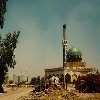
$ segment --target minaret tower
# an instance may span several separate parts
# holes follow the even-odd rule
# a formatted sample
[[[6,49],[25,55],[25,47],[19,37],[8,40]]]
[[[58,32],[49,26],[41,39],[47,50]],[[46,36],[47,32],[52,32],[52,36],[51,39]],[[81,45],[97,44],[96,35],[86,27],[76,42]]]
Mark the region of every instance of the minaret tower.
[[[68,42],[66,36],[66,24],[64,24],[63,27],[63,38],[62,42],[63,48],[63,69],[67,64],[66,65],[67,62],[67,44]]]

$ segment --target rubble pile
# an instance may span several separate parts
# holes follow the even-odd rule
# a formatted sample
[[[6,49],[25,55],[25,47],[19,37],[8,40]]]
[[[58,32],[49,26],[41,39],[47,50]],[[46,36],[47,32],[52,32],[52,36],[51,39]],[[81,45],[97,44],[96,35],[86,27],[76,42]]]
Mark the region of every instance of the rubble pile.
[[[40,92],[33,92],[32,90],[27,97],[25,96],[25,97],[20,97],[18,100],[64,100],[65,99],[66,100],[66,98],[73,98],[73,96],[71,96],[71,95],[73,95],[73,94],[63,89],[60,88],[50,87],[49,88],[44,90],[44,91],[40,91]],[[68,96],[68,95],[70,95]],[[70,96],[70,97],[69,97]],[[71,99],[70,99],[71,100]]]
[[[79,99],[82,100],[100,100],[100,93],[79,93],[78,96],[79,94]]]
[[[19,100],[100,100],[100,94],[98,93],[93,93],[95,94],[91,93],[80,93],[74,90],[69,91],[62,88],[57,88],[49,87],[49,88],[44,90],[44,91],[37,92],[33,92],[33,91],[28,94],[28,96],[25,96],[18,99]]]

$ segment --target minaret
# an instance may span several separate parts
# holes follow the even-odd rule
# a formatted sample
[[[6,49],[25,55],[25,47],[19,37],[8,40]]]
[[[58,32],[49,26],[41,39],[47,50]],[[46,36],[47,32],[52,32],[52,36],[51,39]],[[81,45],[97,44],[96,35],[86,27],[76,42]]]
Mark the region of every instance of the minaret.
[[[62,42],[63,48],[63,69],[67,64],[66,65],[67,62],[67,44],[68,42],[66,36],[66,24],[64,24],[63,27],[63,38]]]

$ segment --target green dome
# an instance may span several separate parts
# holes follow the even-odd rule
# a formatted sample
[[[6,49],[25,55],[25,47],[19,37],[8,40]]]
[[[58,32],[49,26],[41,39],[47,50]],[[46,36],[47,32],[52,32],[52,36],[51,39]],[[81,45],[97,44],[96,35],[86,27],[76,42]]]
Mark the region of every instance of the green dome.
[[[70,62],[76,61],[80,62],[82,60],[81,56],[82,58],[82,52],[78,49],[77,49],[74,47],[70,48],[67,52],[67,61]]]

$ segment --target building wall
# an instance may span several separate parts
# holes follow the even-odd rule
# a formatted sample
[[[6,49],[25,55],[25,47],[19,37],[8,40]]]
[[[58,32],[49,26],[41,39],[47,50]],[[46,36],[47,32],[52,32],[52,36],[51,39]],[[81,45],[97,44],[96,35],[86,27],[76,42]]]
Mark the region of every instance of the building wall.
[[[49,78],[50,75],[51,77],[54,76],[56,76],[60,77],[61,74],[63,74],[63,70],[58,68],[58,70],[56,67],[56,70],[52,69],[48,70],[50,69],[46,70],[45,69],[45,74],[46,78]]]
[[[22,75],[18,76],[14,74],[13,77],[13,83],[17,84],[20,83],[27,81],[27,80],[26,76]]]
[[[61,68],[55,68],[49,69],[45,69],[45,74],[46,78],[49,78],[50,75],[52,78],[53,74],[54,76],[58,76],[60,78],[63,73],[64,75],[69,74],[71,77],[71,81],[72,83],[74,79],[75,81],[78,77],[79,76],[83,76],[81,75],[87,76],[85,75],[89,74],[90,69],[88,68],[82,67],[76,68],[78,67],[73,68],[67,67],[63,69],[63,67]],[[96,69],[91,69],[91,72],[95,74],[96,73]]]
[[[71,67],[69,68],[78,67],[86,67],[86,62],[67,62],[66,67]]]

